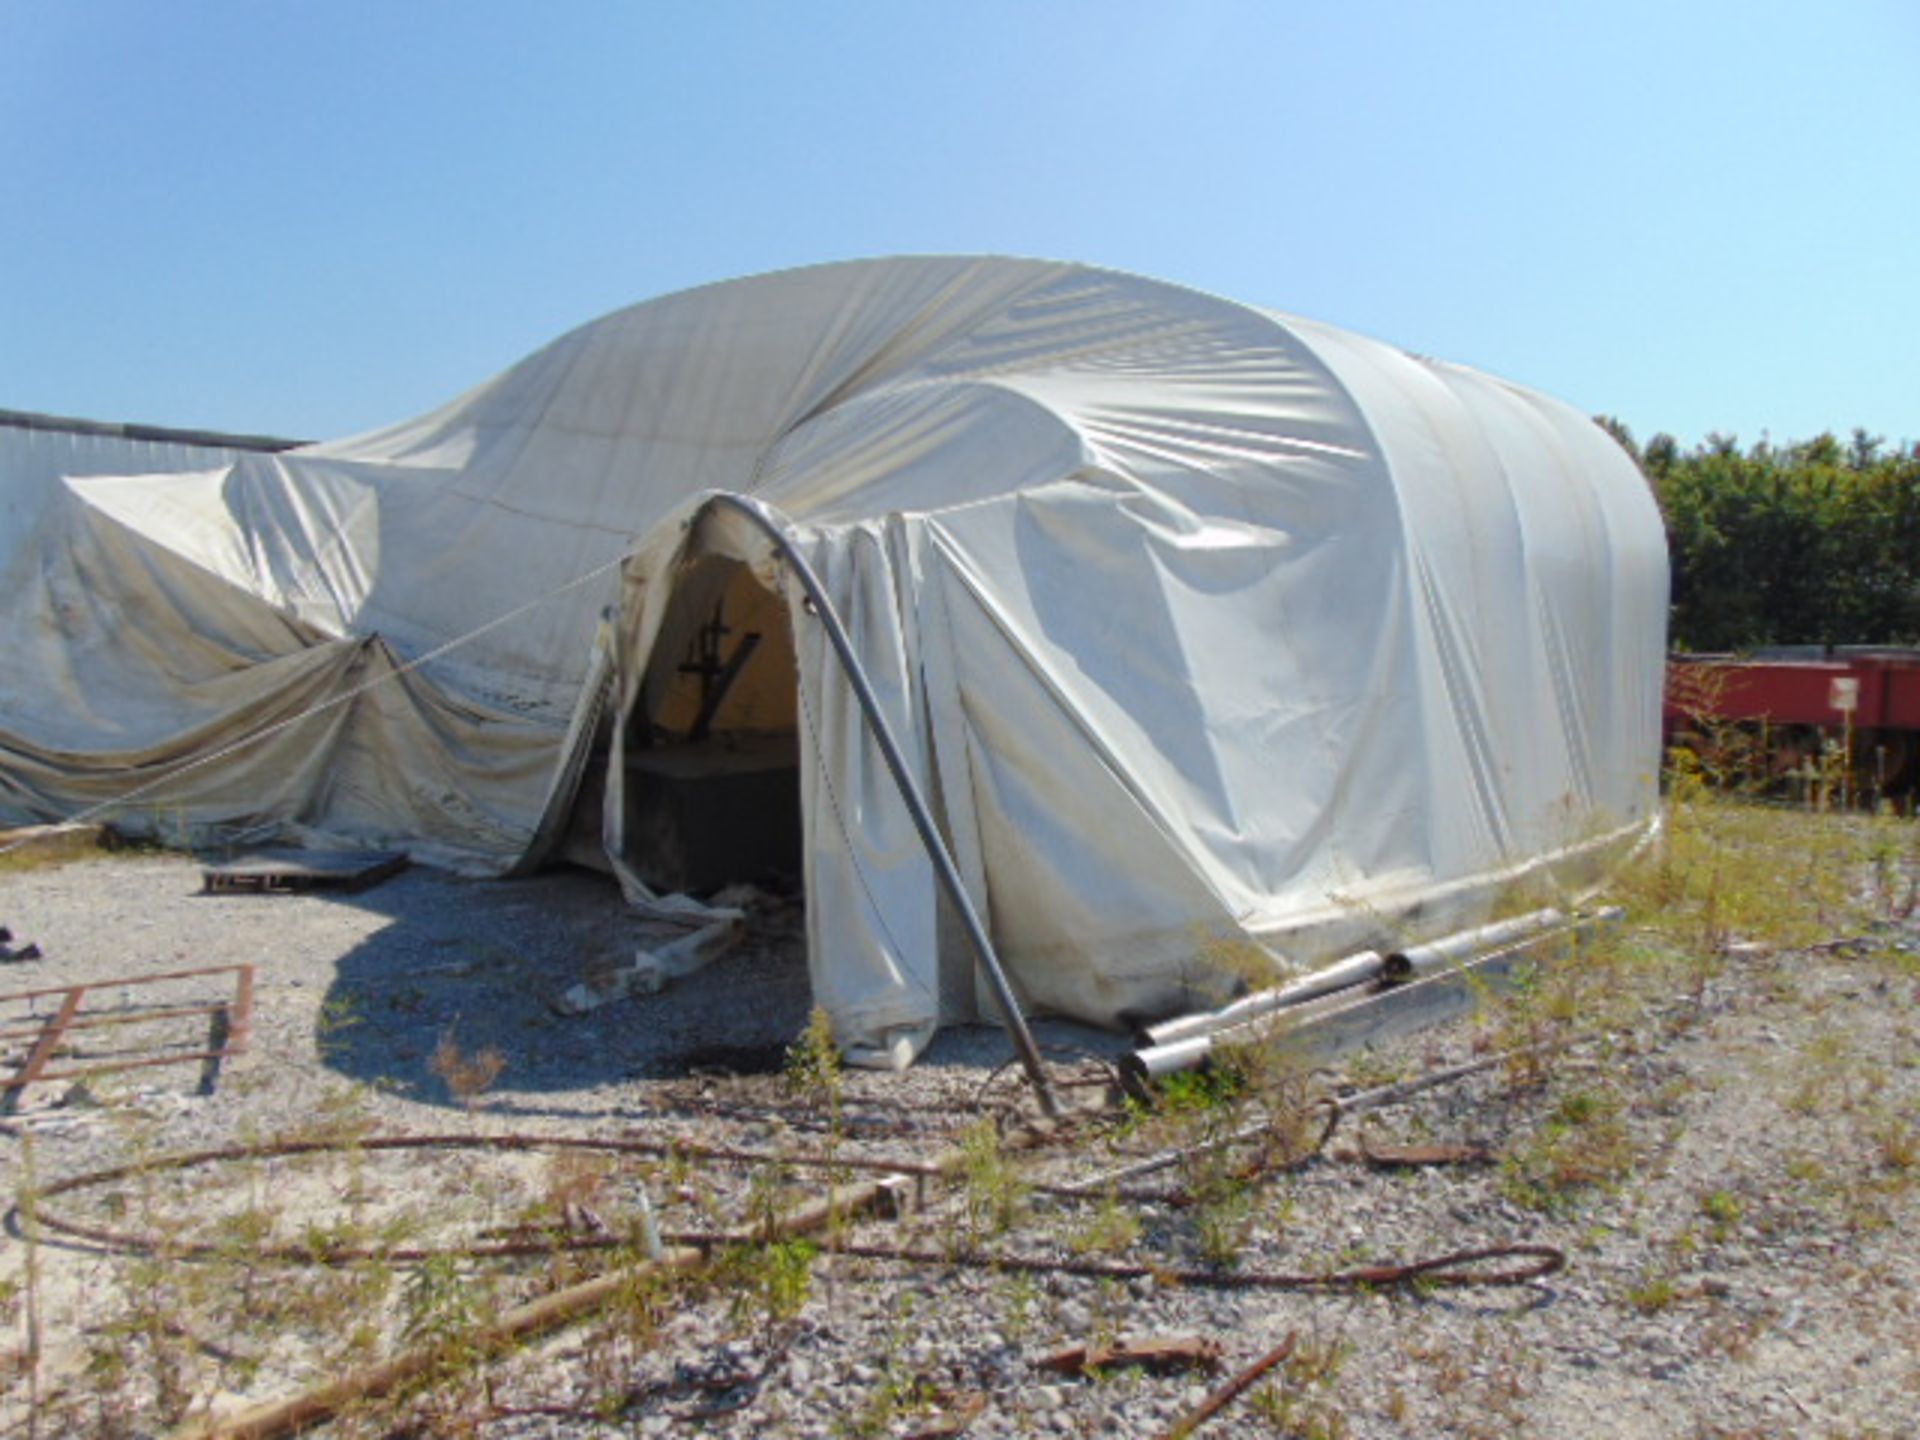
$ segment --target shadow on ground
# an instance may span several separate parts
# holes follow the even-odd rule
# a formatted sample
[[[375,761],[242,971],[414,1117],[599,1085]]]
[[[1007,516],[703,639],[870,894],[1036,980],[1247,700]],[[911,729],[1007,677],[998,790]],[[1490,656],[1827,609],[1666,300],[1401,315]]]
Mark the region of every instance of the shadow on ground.
[[[676,982],[661,994],[620,1001],[583,1017],[560,1017],[549,1002],[590,970],[621,965],[644,942],[680,932],[652,925],[627,908],[610,878],[570,868],[520,880],[472,881],[416,868],[341,900],[389,918],[389,923],[341,958],[322,1007],[317,1040],[328,1067],[351,1079],[427,1103],[463,1104],[447,1077],[449,1057],[488,1070],[487,1055],[499,1058],[498,1077],[484,1089],[486,1109],[539,1108],[541,1097],[588,1092],[634,1079],[683,1074],[702,1064],[737,1071],[779,1064],[786,1045],[804,1028],[811,1003],[799,906],[789,904],[754,918],[744,942],[702,971]]]
[[[557,1015],[550,1001],[590,971],[625,964],[638,946],[684,932],[643,920],[627,907],[611,878],[569,867],[521,880],[466,880],[418,867],[341,900],[390,922],[340,958],[321,1009],[317,1039],[326,1066],[350,1079],[429,1105],[463,1106],[446,1059],[489,1070],[488,1055],[498,1057],[498,1073],[477,1098],[478,1107],[493,1114],[608,1114],[631,1101],[618,1090],[632,1082],[710,1073],[743,1075],[782,1069],[787,1048],[804,1029],[812,1003],[801,906],[793,899],[751,911],[746,936],[735,949],[657,995],[632,997],[577,1018]],[[1011,1040],[995,1026],[975,1025],[944,1030],[918,1063],[923,1069],[952,1068],[977,1080],[1012,1062]],[[1036,1037],[1055,1060],[1095,1054],[1111,1058],[1126,1047],[1123,1038],[1061,1020],[1036,1024]]]

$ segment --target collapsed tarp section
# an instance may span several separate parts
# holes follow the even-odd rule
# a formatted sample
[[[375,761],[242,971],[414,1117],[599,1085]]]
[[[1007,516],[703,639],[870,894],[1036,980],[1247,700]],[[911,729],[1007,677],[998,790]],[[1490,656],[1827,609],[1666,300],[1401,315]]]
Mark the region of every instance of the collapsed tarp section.
[[[675,295],[596,321],[428,417],[375,434],[170,479],[76,482],[0,611],[46,686],[0,700],[5,809],[49,820],[195,764],[153,791],[180,824],[279,827],[495,871],[538,863],[589,809],[629,897],[667,913],[698,913],[649,877],[646,804],[717,754],[741,787],[784,784],[740,757],[791,755],[814,987],[844,1041],[882,1055],[912,1053],[939,1023],[988,1013],[951,913],[816,616],[768,541],[707,502],[714,493],[756,496],[819,575],[1025,1002],[1104,1024],[1191,1008],[1251,969],[1308,969],[1373,938],[1458,927],[1516,878],[1559,871],[1652,818],[1666,596],[1665,538],[1633,463],[1582,415],[1545,397],[1329,328],[1110,271],[1029,261],[928,258],[819,267]]]
[[[552,732],[421,679],[381,637],[333,634],[236,586],[213,570],[122,525],[110,500],[128,481],[76,481],[43,521],[43,543],[11,567],[6,622],[16,679],[0,701],[5,733],[0,802],[10,814],[107,812],[126,833],[185,842],[205,836],[291,838],[322,845],[403,843],[419,859],[474,873],[497,873],[500,857],[527,843],[526,809],[538,803],[554,765]],[[190,491],[219,477],[190,476],[168,481]]]

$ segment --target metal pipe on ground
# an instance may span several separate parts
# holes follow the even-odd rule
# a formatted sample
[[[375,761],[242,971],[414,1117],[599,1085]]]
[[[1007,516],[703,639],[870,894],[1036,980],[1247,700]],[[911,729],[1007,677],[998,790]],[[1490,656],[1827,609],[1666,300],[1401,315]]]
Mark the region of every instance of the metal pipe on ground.
[[[1197,1068],[1209,1058],[1215,1045],[1216,1034],[1202,1034],[1173,1041],[1163,1045],[1144,1047],[1122,1057],[1119,1063],[1123,1082],[1127,1088],[1137,1094],[1150,1087],[1152,1082],[1169,1074]]]
[[[1558,909],[1547,908],[1507,920],[1460,931],[1427,944],[1387,955],[1374,973],[1380,987],[1395,986],[1433,977],[1449,969],[1463,968],[1534,943],[1556,932],[1582,937],[1598,924],[1616,922],[1625,914],[1618,906],[1570,919]],[[1292,1006],[1267,1009],[1250,1020],[1140,1048],[1119,1060],[1123,1082],[1138,1094],[1168,1074],[1194,1069],[1206,1062],[1219,1044],[1264,1040]],[[1314,1001],[1341,1005],[1343,989],[1357,989],[1368,982],[1363,979],[1293,1003],[1299,1005]]]
[[[1159,1047],[1238,1026],[1273,1012],[1380,978],[1385,957],[1369,949],[1352,955],[1285,985],[1248,994],[1219,1009],[1180,1016],[1146,1027],[1141,1031],[1142,1049]]]
[[[1384,966],[1384,978],[1393,983],[1401,983],[1446,969],[1472,957],[1526,941],[1565,923],[1567,918],[1559,909],[1546,908],[1529,913],[1457,932],[1433,941],[1387,954]]]

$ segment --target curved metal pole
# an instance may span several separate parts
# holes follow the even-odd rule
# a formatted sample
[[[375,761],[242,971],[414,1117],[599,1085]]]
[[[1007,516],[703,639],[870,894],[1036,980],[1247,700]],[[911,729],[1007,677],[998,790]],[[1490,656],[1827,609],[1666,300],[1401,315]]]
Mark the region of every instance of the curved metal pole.
[[[790,565],[812,605],[841,664],[941,884],[959,914],[978,966],[985,972],[1010,1031],[1021,1062],[1047,1115],[1059,1115],[1058,1101],[1030,1031],[1007,978],[918,785],[908,767],[840,619],[814,571],[763,503],[746,496],[719,492],[708,503],[723,505],[747,517],[773,542],[783,559]]]

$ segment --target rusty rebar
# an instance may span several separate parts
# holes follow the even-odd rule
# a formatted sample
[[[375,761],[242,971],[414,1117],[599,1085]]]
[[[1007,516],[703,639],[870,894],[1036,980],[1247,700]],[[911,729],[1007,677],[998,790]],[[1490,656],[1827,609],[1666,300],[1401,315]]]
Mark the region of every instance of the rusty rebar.
[[[937,1176],[946,1172],[938,1163],[852,1156],[775,1155],[683,1142],[514,1134],[494,1135],[409,1135],[277,1142],[185,1152],[84,1173],[41,1187],[35,1197],[36,1217],[42,1228],[105,1248],[145,1254],[160,1252],[179,1260],[233,1258],[234,1245],[158,1237],[142,1231],[122,1230],[71,1219],[43,1207],[48,1199],[143,1174],[185,1170],[213,1164],[357,1151],[438,1150],[573,1151],[703,1159],[882,1174]],[[616,1250],[639,1245],[638,1237],[627,1235],[563,1235],[556,1230],[539,1238],[436,1246],[365,1246],[304,1243],[256,1244],[244,1248],[248,1259],[275,1263],[341,1265],[373,1260],[409,1264],[447,1255],[476,1259],[530,1257],[568,1251]]]
[[[1115,1280],[1151,1279],[1166,1285],[1192,1288],[1326,1292],[1373,1291],[1418,1286],[1457,1288],[1523,1285],[1563,1270],[1567,1257],[1561,1248],[1536,1242],[1514,1242],[1460,1250],[1410,1262],[1314,1273],[1169,1267],[1151,1264],[1017,1255],[927,1247],[857,1243],[838,1239],[824,1247],[829,1253],[856,1258],[958,1268],[981,1268],[1020,1273],[1046,1273]],[[694,1230],[667,1232],[668,1242],[708,1250],[739,1242],[731,1232]],[[1523,1257],[1529,1262],[1504,1269],[1482,1270],[1471,1268],[1489,1261]]]
[[[1299,1332],[1293,1331],[1278,1345],[1209,1394],[1201,1403],[1175,1423],[1165,1434],[1162,1440],[1185,1440],[1200,1426],[1232,1402],[1293,1352]]]

